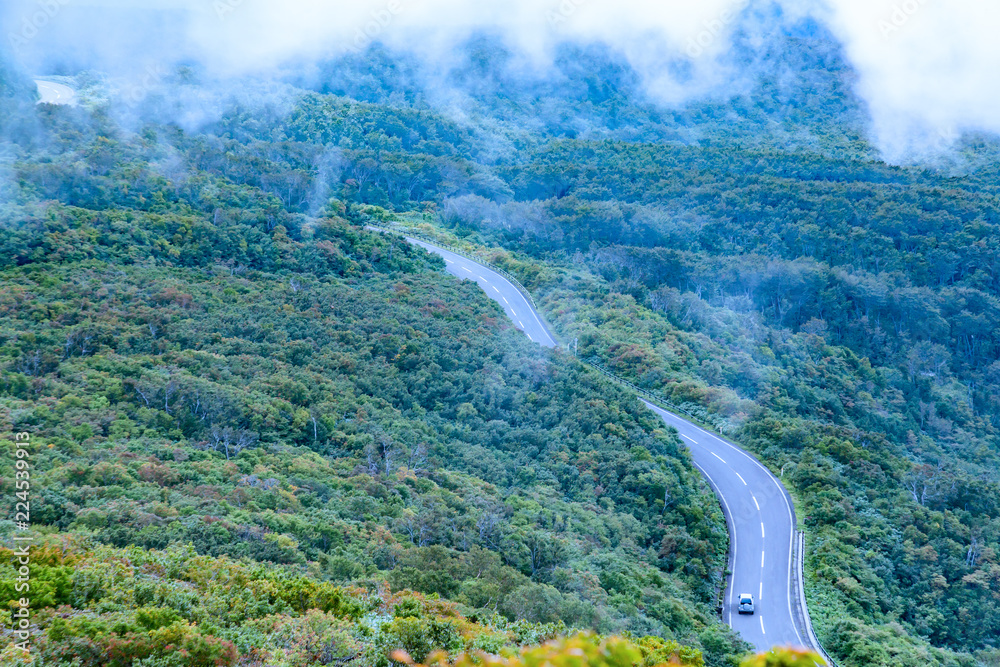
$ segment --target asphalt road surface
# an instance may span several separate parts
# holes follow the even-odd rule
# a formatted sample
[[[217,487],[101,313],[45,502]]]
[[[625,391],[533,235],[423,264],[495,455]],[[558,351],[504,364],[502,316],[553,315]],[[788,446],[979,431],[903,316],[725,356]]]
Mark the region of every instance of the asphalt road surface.
[[[807,642],[798,629],[793,612],[795,601],[791,588],[792,562],[792,541],[795,534],[795,523],[792,505],[783,488],[770,472],[754,458],[734,445],[663,409],[644,401],[646,405],[677,431],[691,452],[696,466],[707,478],[719,497],[726,513],[730,536],[730,575],[724,597],[723,620],[760,651],[779,645],[807,646]],[[738,613],[738,598],[743,592],[754,595],[756,611],[753,615]]]
[[[498,303],[517,328],[525,333],[532,341],[551,348],[558,346],[531,303],[513,284],[501,275],[477,262],[438,247],[409,237],[409,242],[420,246],[442,257],[446,263],[446,270],[456,277],[475,281],[489,297]]]
[[[646,401],[647,406],[676,430],[691,452],[696,466],[706,477],[718,496],[725,512],[731,541],[729,569],[731,573],[726,585],[722,619],[761,652],[777,645],[806,646],[807,642],[798,629],[793,610],[795,602],[791,588],[792,562],[792,543],[796,525],[791,502],[777,479],[757,460],[736,446],[661,408]],[[535,342],[550,347],[557,345],[530,303],[516,287],[500,275],[474,261],[430,244],[413,239],[408,240],[446,259],[447,272],[460,278],[475,280],[491,298],[500,303],[508,317]],[[738,613],[738,596],[750,592],[755,598],[756,612],[752,615]]]
[[[58,104],[62,105],[67,104],[74,104],[76,100],[76,92],[71,88],[62,84],[39,80],[35,80],[40,97],[39,103]]]

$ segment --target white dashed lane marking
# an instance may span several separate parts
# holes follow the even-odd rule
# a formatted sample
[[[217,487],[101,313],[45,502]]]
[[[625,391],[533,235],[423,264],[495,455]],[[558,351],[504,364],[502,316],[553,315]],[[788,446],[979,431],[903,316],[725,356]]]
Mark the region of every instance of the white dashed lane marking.
[[[712,451],[712,455],[725,464],[726,462],[722,457],[717,454],[713,452]]]
[[[695,444],[698,444],[697,441],[687,435],[681,434],[681,438],[682,437],[686,439]]]
[[[758,511],[760,511],[760,507],[758,502],[755,496],[752,495],[752,497],[756,507],[757,507]]]
[[[739,473],[734,471],[734,472],[736,475],[744,485],[747,485],[747,483],[744,479]]]

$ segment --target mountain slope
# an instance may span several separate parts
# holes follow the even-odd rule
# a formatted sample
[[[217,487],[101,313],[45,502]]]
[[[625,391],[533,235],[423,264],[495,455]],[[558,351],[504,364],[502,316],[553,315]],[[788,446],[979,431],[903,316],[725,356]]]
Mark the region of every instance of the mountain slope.
[[[506,619],[661,637],[686,643],[691,664],[726,664],[744,647],[711,612],[727,540],[719,508],[681,447],[634,398],[529,343],[473,285],[456,283],[438,271],[440,260],[349,223],[357,212],[332,202],[318,219],[294,214],[256,187],[236,184],[210,167],[174,182],[155,174],[151,162],[170,150],[156,140],[157,127],[134,138],[80,109],[42,111],[47,147],[16,163],[20,203],[4,208],[0,237],[4,289],[0,298],[0,403],[8,429],[33,433],[33,522],[47,544],[72,544],[68,551],[44,551],[55,587],[37,609],[40,651],[55,665],[75,654],[98,665],[118,645],[140,657],[161,655],[165,632],[225,662],[270,651],[293,664],[313,664],[261,638],[268,624],[287,625],[297,643],[309,622],[364,664],[384,660],[393,647],[457,648],[534,642],[563,631],[564,626],[509,625]],[[195,604],[176,590],[202,586],[189,568],[203,568],[272,586],[254,563],[269,563],[276,582],[296,581],[314,596],[228,615],[235,590],[204,589],[210,600]],[[83,593],[100,561],[130,562],[126,580]],[[412,628],[377,628],[364,614],[389,613],[407,619],[400,605],[425,619]],[[148,593],[148,574],[169,562],[173,592]],[[198,138],[174,137],[188,159],[197,160]],[[13,458],[2,471],[8,500],[13,497]],[[428,596],[391,597],[389,589]],[[40,201],[37,191],[66,201]],[[73,173],[84,155],[90,168]]]

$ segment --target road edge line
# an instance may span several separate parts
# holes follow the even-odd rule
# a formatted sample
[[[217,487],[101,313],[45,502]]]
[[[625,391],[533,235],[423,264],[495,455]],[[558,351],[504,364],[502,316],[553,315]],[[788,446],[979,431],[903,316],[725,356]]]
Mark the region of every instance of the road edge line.
[[[831,659],[816,638],[808,612],[803,583],[804,555],[804,532],[797,529],[797,522],[794,504],[788,491],[777,477],[755,456],[721,434],[710,432],[692,419],[693,415],[685,417],[670,409],[657,404],[658,397],[651,392],[642,389],[602,367],[578,359],[581,363],[594,369],[635,391],[640,402],[654,405],[658,408],[690,423],[697,428],[717,438],[748,458],[768,475],[780,491],[791,519],[791,530],[789,558],[789,576],[798,580],[799,603],[804,616],[805,629],[812,649],[819,653],[830,667],[838,667],[837,663]],[[461,256],[497,273],[526,296],[535,317],[558,348],[558,343],[547,324],[542,320],[536,303],[528,290],[504,270],[456,248],[449,248],[435,240],[425,240],[412,233],[412,238],[402,231],[368,223],[366,226],[376,231],[400,234],[407,242],[418,241]],[[729,558],[730,579],[734,578],[735,542],[735,528],[727,502],[718,490],[710,476],[692,460],[692,464],[708,482],[718,499],[722,501],[731,548]],[[796,617],[791,611],[792,595],[788,599],[789,611],[794,623]],[[795,550],[796,534],[798,534],[800,548]],[[643,399],[643,394],[649,395],[650,400]],[[802,638],[798,628],[796,628],[797,635]],[[730,593],[734,592],[730,584]]]

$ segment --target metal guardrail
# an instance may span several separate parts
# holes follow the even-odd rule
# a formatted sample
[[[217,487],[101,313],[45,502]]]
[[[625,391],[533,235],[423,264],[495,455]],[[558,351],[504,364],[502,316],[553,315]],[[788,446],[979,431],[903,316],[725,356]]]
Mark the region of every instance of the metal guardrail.
[[[796,606],[800,614],[797,621],[806,632],[809,647],[821,656],[828,667],[839,667],[838,663],[830,657],[816,636],[812,624],[805,597],[804,580],[804,532],[796,531],[793,549],[795,565],[790,584],[796,596]],[[700,418],[656,393],[640,387],[590,360],[580,359],[581,362],[593,368],[605,376],[647,398],[674,412],[680,412],[697,422],[705,424]],[[724,595],[724,587],[720,591],[720,601]],[[722,610],[722,605],[717,603],[717,609]]]
[[[799,613],[797,621],[806,632],[806,638],[810,648],[820,655],[828,667],[839,667],[838,663],[830,657],[816,636],[811,621],[805,596],[804,579],[804,532],[796,531],[793,549],[795,564],[793,569],[791,585],[796,597],[795,603]],[[683,413],[696,422],[704,423],[700,418],[656,393],[640,387],[593,362],[580,358],[581,362],[593,368],[605,376],[672,411]],[[724,595],[724,587],[720,592],[720,597]]]
[[[667,409],[685,414],[690,418],[702,424],[706,423],[703,420],[689,411],[675,404],[656,393],[638,386],[596,363],[585,359],[578,359],[583,363],[593,368],[605,376],[627,387],[637,393],[661,404]]]
[[[811,648],[821,656],[829,667],[839,667],[838,663],[829,656],[814,633],[805,598],[803,575],[804,569],[804,532],[796,530],[797,534],[793,546],[795,565],[792,584],[797,593],[796,605],[800,612],[799,621],[805,629]],[[528,300],[537,312],[537,306],[530,292],[511,274],[478,255],[421,233],[375,223],[366,223],[371,227],[384,231],[418,239],[445,249],[449,251],[477,262],[498,273],[512,283]],[[637,394],[659,404],[666,409],[676,412],[682,413],[695,422],[710,426],[698,416],[680,406],[675,404],[657,393],[641,387],[594,362],[577,358],[580,362],[592,368],[611,380],[628,388]],[[720,592],[720,599],[724,594],[724,587]]]
[[[797,605],[800,616],[799,620],[806,632],[810,647],[822,657],[828,667],[839,667],[838,663],[830,657],[815,634],[809,613],[805,596],[804,579],[804,562],[805,554],[804,531],[796,531],[794,543],[794,556],[796,565],[793,576],[793,588],[797,594]]]
[[[366,225],[386,232],[399,234],[407,237],[411,237],[437,246],[449,251],[477,262],[502,276],[514,285],[526,298],[535,310],[538,310],[537,305],[529,291],[511,274],[502,268],[493,264],[481,256],[424,234],[410,230],[397,228],[382,224],[368,222]]]

